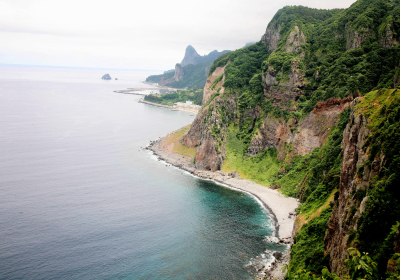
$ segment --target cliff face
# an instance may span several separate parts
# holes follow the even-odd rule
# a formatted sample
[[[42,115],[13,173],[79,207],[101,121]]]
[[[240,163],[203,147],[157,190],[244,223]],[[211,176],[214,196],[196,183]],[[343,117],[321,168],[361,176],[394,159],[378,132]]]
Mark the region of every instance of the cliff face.
[[[371,179],[378,174],[381,164],[380,160],[374,162],[371,169],[367,166],[362,177],[356,176],[357,170],[368,160],[363,148],[366,138],[370,132],[367,127],[368,123],[367,119],[362,115],[356,115],[354,108],[358,100],[354,100],[351,105],[352,111],[349,123],[344,131],[342,145],[343,159],[340,177],[339,196],[332,213],[324,243],[327,251],[331,257],[331,267],[332,271],[339,274],[343,274],[346,270],[344,261],[348,255],[347,249],[349,244],[348,241],[350,232],[357,231],[357,222],[361,215],[365,210],[368,197],[360,198],[354,194],[358,192],[365,191],[368,186]],[[359,209],[353,214],[351,209]]]
[[[182,143],[189,147],[197,147],[197,150],[195,158],[195,165],[198,169],[215,171],[220,169],[226,156],[224,147],[219,144],[218,140],[223,141],[226,135],[227,129],[227,123],[222,121],[222,117],[218,108],[225,107],[233,114],[236,112],[236,96],[232,95],[222,99],[220,95],[224,94],[224,89],[222,85],[224,81],[224,70],[226,66],[222,67],[218,67],[208,78],[204,89],[203,100],[203,106],[201,111],[197,115],[189,130],[182,139]]]
[[[285,194],[299,198],[303,204],[299,207],[290,270],[306,269],[318,274],[325,265],[333,272],[343,276],[347,271],[344,264],[351,246],[371,254],[378,264],[380,273],[385,273],[388,259],[398,244],[399,235],[391,230],[400,215],[400,192],[397,187],[400,183],[398,158],[389,156],[400,151],[398,122],[400,114],[397,105],[399,92],[383,89],[395,87],[400,83],[398,64],[398,38],[400,17],[391,12],[400,9],[397,1],[359,0],[346,10],[320,11],[303,7],[286,7],[279,11],[258,43],[220,57],[212,64],[204,89],[202,109],[181,141],[188,147],[197,147],[195,166],[200,169],[211,170],[238,171],[241,175],[266,185],[278,188]],[[377,87],[383,90],[369,92]]]
[[[313,151],[314,149],[322,147],[330,133],[330,129],[338,124],[339,116],[350,104],[351,98],[344,100],[330,100],[320,103],[316,109],[299,122],[294,118],[287,122],[282,119],[276,119],[269,116],[265,118],[257,133],[252,139],[247,152],[249,155],[254,156],[269,148],[276,148],[278,152],[278,159],[283,160],[287,155],[284,145],[291,145],[292,149],[290,153],[290,158],[298,155],[303,156]],[[291,130],[291,126],[297,129]]]
[[[186,48],[184,57],[181,63],[180,63],[182,67],[183,67],[190,64],[196,64],[197,60],[197,59],[201,57],[194,48],[190,45]]]
[[[265,33],[262,37],[261,40],[270,53],[271,53],[277,49],[278,43],[280,41],[281,37],[280,33],[281,29],[280,26],[276,26],[275,24],[270,24]]]
[[[221,95],[224,93],[225,87],[224,89],[223,84],[225,81],[225,76],[224,72],[227,65],[226,65],[222,67],[217,67],[213,73],[208,77],[206,83],[204,87],[203,96],[203,100],[202,104],[206,104],[209,99],[210,99],[212,95],[217,93],[217,90]]]

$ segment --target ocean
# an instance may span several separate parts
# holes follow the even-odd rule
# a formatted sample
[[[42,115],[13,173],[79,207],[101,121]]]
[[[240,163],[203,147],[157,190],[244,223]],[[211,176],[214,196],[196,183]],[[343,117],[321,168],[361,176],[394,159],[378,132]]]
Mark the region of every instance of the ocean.
[[[253,279],[244,265],[267,250],[285,250],[278,246],[269,244],[263,240],[272,234],[269,217],[261,205],[250,196],[192,176],[157,159],[150,152],[142,149],[150,142],[192,122],[195,116],[190,112],[174,111],[139,103],[140,96],[112,92],[130,87],[150,87],[139,82],[155,72],[145,71],[127,71],[2,65],[0,69],[0,279]],[[100,80],[106,72],[118,80]]]

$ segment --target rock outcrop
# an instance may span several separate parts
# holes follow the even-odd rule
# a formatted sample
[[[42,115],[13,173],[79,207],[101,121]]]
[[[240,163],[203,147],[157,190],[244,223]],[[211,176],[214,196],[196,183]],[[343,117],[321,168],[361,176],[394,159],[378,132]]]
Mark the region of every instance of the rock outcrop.
[[[272,66],[268,66],[267,71],[263,72],[262,81],[262,85],[264,92],[265,98],[274,99],[274,104],[283,109],[292,110],[288,102],[296,100],[303,94],[303,90],[305,86],[304,77],[304,72],[299,69],[299,62],[297,59],[293,59],[290,71],[286,80],[279,83],[276,78],[278,73],[276,71]],[[283,76],[283,73],[280,74]]]
[[[194,48],[190,45],[188,45],[185,51],[185,54],[183,59],[181,63],[180,63],[182,67],[183,67],[190,64],[195,64],[197,63],[197,59],[201,57]]]
[[[179,81],[183,79],[184,77],[184,72],[183,68],[180,64],[176,64],[175,69],[174,79],[175,81]]]
[[[267,47],[269,52],[271,53],[276,49],[281,38],[280,31],[281,31],[281,27],[280,26],[276,26],[275,23],[270,23],[265,33],[262,37],[261,40],[265,46],[266,47]]]
[[[293,31],[290,33],[288,38],[286,42],[286,51],[289,52],[295,51],[296,52],[300,52],[301,50],[300,46],[305,44],[306,43],[306,39],[304,33],[300,31],[298,26],[295,26]]]
[[[217,67],[214,71],[210,76],[208,76],[206,83],[204,87],[202,104],[206,104],[206,103],[213,94],[217,93],[217,91],[221,94],[223,94],[225,89],[223,86],[222,86],[225,80],[225,76],[224,72],[226,67],[229,63],[223,67]],[[215,82],[222,74],[222,79],[220,79],[216,84]]]
[[[325,247],[331,258],[331,268],[333,272],[342,274],[347,271],[344,262],[348,254],[349,236],[352,230],[356,231],[358,220],[365,209],[366,203],[369,197],[365,197],[360,200],[354,195],[358,190],[364,190],[368,187],[370,180],[379,173],[381,164],[380,160],[374,162],[370,165],[362,166],[368,158],[363,149],[366,139],[371,131],[367,128],[368,122],[366,117],[355,113],[355,107],[359,99],[355,99],[351,104],[352,111],[349,123],[345,129],[343,134],[342,149],[343,156],[340,179],[339,194],[330,219],[324,243]],[[357,177],[357,171],[363,167],[363,173],[362,177]],[[350,209],[358,209],[355,213]]]
[[[394,34],[392,30],[393,26],[393,23],[389,23],[384,30],[384,31],[381,35],[380,33],[379,44],[381,45],[385,48],[390,48],[394,46],[399,44],[399,43],[394,36]]]
[[[322,147],[330,133],[330,129],[338,123],[340,113],[350,105],[351,98],[340,100],[330,100],[319,103],[315,110],[298,123],[296,119],[292,118],[288,123],[281,119],[275,119],[269,116],[265,118],[257,133],[253,138],[247,152],[249,155],[254,156],[268,148],[276,148],[278,151],[278,159],[283,160],[286,156],[286,152],[284,148],[285,144],[292,144],[291,157],[298,155],[302,156],[308,154],[316,148]]]
[[[346,46],[346,50],[353,49],[360,47],[363,41],[364,42],[369,36],[374,36],[374,32],[368,28],[362,28],[358,31],[348,26],[347,25],[345,30]]]
[[[106,80],[111,80],[111,78],[109,74],[104,74],[101,79]]]

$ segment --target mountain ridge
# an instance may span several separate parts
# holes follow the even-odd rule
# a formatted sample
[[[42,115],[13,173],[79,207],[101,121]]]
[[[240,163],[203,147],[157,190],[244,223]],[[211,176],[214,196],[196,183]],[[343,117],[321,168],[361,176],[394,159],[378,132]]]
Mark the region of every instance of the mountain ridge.
[[[178,88],[203,88],[206,81],[209,70],[214,60],[220,56],[226,53],[231,52],[226,50],[221,52],[215,50],[204,56],[200,56],[194,48],[190,44],[185,51],[185,55],[181,63],[177,63],[173,71],[169,70],[160,75],[152,75],[146,78],[146,82],[159,84],[161,86],[166,86]]]

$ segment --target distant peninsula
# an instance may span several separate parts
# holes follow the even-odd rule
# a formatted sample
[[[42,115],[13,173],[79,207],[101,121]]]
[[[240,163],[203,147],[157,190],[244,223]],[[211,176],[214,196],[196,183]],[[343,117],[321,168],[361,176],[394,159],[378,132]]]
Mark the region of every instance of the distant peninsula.
[[[226,53],[230,52],[228,49],[221,52],[215,50],[204,56],[199,55],[192,45],[187,46],[183,60],[175,65],[175,69],[169,70],[159,75],[152,75],[146,78],[146,82],[158,84],[160,86],[167,86],[177,88],[203,88],[205,84],[211,66],[215,60]]]

